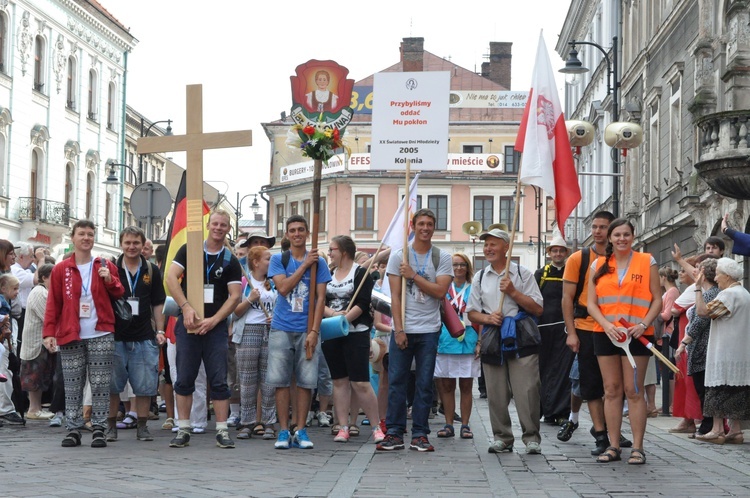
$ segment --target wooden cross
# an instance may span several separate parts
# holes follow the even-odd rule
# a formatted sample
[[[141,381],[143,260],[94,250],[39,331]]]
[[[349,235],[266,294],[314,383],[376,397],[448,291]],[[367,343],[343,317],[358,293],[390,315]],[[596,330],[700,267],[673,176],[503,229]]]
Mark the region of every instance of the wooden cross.
[[[142,137],[137,140],[137,152],[141,154],[185,151],[187,158],[186,170],[187,232],[187,268],[193,276],[188,281],[187,298],[201,319],[204,315],[203,300],[203,279],[195,277],[202,274],[203,258],[203,150],[252,146],[252,134],[251,130],[209,133],[203,133],[202,84],[186,86],[186,134],[177,136]]]

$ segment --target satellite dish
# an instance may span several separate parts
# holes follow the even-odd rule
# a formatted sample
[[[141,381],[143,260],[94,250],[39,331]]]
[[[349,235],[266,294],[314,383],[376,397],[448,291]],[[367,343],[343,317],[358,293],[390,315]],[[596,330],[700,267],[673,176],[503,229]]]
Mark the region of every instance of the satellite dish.
[[[490,231],[494,229],[499,229],[504,231],[508,231],[508,227],[507,224],[503,223],[497,223],[490,225],[487,229],[487,231]]]
[[[475,221],[470,221],[462,224],[462,231],[466,234],[471,236],[479,234],[482,230],[481,222]]]

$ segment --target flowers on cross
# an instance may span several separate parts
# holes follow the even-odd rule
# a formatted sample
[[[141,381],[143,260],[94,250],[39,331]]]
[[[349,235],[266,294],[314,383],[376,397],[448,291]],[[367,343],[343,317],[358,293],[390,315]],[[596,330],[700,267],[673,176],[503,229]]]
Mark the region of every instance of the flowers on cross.
[[[346,149],[341,139],[341,135],[339,129],[328,124],[322,121],[322,113],[317,123],[304,125],[296,124],[291,127],[287,134],[286,145],[291,148],[301,150],[303,156],[308,157],[314,160],[320,160],[327,164],[328,160],[335,155],[335,150],[341,148]]]

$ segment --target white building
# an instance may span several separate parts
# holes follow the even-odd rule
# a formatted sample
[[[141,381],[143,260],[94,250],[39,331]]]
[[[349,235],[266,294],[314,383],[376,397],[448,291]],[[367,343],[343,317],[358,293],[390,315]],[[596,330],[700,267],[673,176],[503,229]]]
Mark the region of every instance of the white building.
[[[77,219],[91,219],[97,226],[95,252],[113,252],[118,245],[117,238],[121,214],[119,198],[110,197],[102,183],[107,176],[105,161],[123,157],[125,120],[124,97],[128,53],[138,41],[121,24],[95,0],[56,0],[18,1],[0,0],[0,238],[52,246],[67,245],[70,228]]]

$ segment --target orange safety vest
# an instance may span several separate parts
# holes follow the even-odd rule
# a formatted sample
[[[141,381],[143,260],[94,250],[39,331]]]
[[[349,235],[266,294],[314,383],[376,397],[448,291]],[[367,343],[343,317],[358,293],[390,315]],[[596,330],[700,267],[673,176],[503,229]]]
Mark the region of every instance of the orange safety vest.
[[[615,323],[621,318],[632,324],[637,324],[643,321],[647,314],[653,298],[650,289],[650,271],[652,254],[633,251],[631,260],[621,284],[616,269],[598,280],[595,287],[599,309],[608,321]],[[604,264],[605,257],[598,257],[596,266],[597,270]],[[650,325],[643,335],[653,335],[655,329]],[[594,326],[594,332],[603,332],[603,329],[597,321]]]

